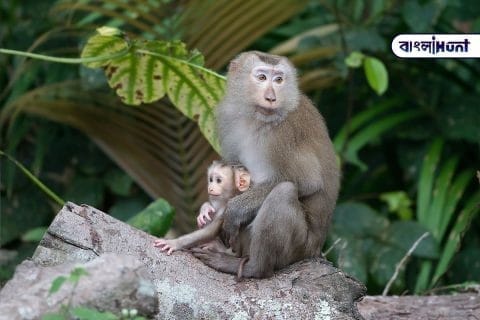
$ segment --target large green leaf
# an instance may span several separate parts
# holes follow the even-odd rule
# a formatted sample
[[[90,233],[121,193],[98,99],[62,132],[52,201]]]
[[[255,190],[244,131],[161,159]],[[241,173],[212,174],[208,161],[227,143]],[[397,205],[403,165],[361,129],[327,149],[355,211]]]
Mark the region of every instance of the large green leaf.
[[[348,202],[340,204],[336,208],[333,217],[333,227],[335,232],[340,236],[345,234],[352,237],[363,238],[379,235],[389,224],[388,219],[380,215],[370,207],[362,203],[352,202]]]
[[[146,208],[130,219],[128,221],[129,224],[133,226],[149,233],[156,236],[164,236],[169,229],[171,225],[175,212],[174,208],[166,201],[163,199],[158,199],[152,203]]]
[[[86,66],[94,68],[104,67],[109,84],[126,104],[138,105],[142,103],[151,103],[158,100],[167,94],[170,99],[181,112],[189,118],[198,122],[201,131],[215,149],[219,150],[218,140],[215,129],[213,108],[218,104],[224,93],[225,85],[225,78],[203,67],[203,58],[198,51],[188,51],[183,43],[176,41],[172,42],[156,41],[128,41],[118,33],[106,34],[98,33],[89,39],[82,52],[82,58],[86,58],[109,55],[129,48],[128,55],[100,62],[86,63]]]
[[[413,221],[397,221],[390,225],[388,229],[385,231],[384,240],[398,248],[403,249],[405,254],[413,245],[428,229],[417,222]],[[439,243],[430,235],[429,235],[421,241],[411,255],[428,258],[438,258],[439,254]]]

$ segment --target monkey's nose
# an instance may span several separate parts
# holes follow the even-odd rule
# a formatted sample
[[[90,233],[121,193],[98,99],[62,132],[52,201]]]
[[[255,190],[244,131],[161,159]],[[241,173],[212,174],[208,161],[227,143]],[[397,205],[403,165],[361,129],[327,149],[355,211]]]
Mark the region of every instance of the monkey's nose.
[[[264,94],[264,99],[269,102],[272,103],[276,101],[276,96],[274,91],[273,88],[269,87]]]
[[[266,100],[271,103],[275,102],[276,101],[276,97],[274,96],[265,96],[265,100]]]

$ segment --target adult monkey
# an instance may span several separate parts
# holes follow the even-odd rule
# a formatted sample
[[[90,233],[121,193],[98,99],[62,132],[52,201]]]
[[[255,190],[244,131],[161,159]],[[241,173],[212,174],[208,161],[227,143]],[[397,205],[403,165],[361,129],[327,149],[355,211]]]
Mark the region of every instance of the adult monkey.
[[[299,91],[295,68],[286,58],[254,51],[242,53],[229,64],[226,95],[217,108],[217,125],[223,156],[226,161],[242,163],[250,173],[253,186],[244,193],[229,200],[224,216],[223,228],[230,243],[239,257],[197,248],[193,250],[195,256],[214,269],[232,274],[242,271],[244,277],[262,278],[271,276],[274,271],[304,258],[319,256],[326,237],[338,194],[340,175],[335,153],[323,118],[307,97]],[[241,256],[250,258],[245,264]]]

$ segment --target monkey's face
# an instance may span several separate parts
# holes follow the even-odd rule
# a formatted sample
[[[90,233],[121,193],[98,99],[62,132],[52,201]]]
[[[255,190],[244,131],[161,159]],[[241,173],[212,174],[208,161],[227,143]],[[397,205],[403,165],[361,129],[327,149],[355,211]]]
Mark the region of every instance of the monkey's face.
[[[285,81],[285,72],[281,66],[277,67],[268,65],[260,65],[253,68],[250,75],[250,79],[252,84],[254,96],[253,95],[256,111],[264,115],[274,115],[278,110],[282,100],[282,92]]]
[[[209,170],[208,177],[208,192],[209,196],[218,197],[230,197],[234,186],[234,179],[231,167],[214,167]]]
[[[227,89],[226,98],[230,101],[230,105],[241,109],[235,109],[235,113],[240,116],[245,115],[264,122],[277,122],[283,120],[287,114],[298,106],[300,96],[300,92],[298,88],[296,76],[296,70],[287,58],[255,51],[241,53],[239,56],[230,63],[227,79]]]
[[[257,119],[267,122],[283,119],[288,112],[295,109],[298,103],[298,90],[296,86],[295,72],[290,65],[281,60],[278,64],[274,65],[267,64],[260,61],[254,64],[249,76],[249,91],[251,95],[253,110]]]

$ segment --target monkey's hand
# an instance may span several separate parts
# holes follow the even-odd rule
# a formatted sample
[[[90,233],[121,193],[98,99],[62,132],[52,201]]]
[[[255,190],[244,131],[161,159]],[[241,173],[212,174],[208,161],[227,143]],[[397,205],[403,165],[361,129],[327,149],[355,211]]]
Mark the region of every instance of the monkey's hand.
[[[254,186],[243,193],[229,200],[224,213],[223,212],[224,218],[223,229],[225,233],[227,243],[231,245],[234,243],[241,227],[250,224],[253,220],[266,197],[270,193],[274,186],[270,184],[259,184],[261,185]]]
[[[167,255],[170,255],[173,254],[171,253],[180,249],[175,239],[168,240],[166,239],[161,238],[154,241],[154,246],[159,248],[162,252],[163,251],[167,253]]]
[[[211,222],[214,216],[215,210],[212,205],[208,202],[206,202],[201,206],[199,215],[197,217],[197,225],[200,229],[208,223]]]

